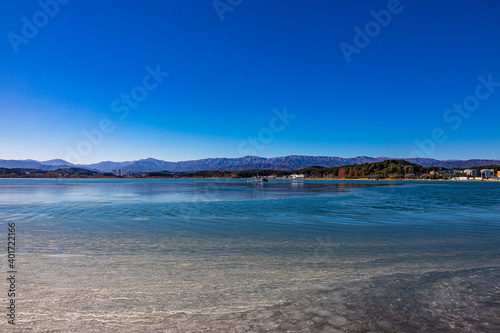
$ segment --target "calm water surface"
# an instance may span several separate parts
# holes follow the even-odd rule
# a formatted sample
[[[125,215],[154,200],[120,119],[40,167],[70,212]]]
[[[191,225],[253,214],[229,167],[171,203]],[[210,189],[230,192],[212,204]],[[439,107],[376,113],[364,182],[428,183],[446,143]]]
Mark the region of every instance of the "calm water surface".
[[[407,182],[273,181],[263,184],[240,181],[60,179],[0,179],[0,228],[7,238],[7,222],[16,222],[18,254],[17,330],[21,332],[411,332],[500,332],[500,182]],[[3,314],[0,331],[12,330]],[[0,259],[6,272],[6,251],[2,251]]]

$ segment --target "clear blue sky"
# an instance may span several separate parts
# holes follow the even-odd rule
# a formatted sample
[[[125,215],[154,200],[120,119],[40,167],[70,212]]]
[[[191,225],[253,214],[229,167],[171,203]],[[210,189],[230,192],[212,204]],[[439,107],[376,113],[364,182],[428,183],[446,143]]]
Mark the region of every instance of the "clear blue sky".
[[[407,157],[419,150],[422,156],[441,159],[500,158],[500,84],[478,87],[481,99],[477,98],[478,76],[500,82],[500,1],[401,1],[399,5],[392,1],[280,1],[220,0],[218,13],[211,1],[121,1],[109,2],[72,0],[56,9],[51,0],[43,0],[52,16],[44,13],[37,2],[7,0],[0,3],[0,159],[38,159],[67,158],[69,148],[81,152],[79,162],[90,163],[105,160],[123,161],[151,157],[172,161],[213,157],[239,157],[253,150],[258,156],[310,155]],[[161,72],[169,72],[157,85],[152,77],[145,82],[152,90],[125,115],[121,97],[134,91],[139,98],[148,66],[154,71],[158,64]],[[372,36],[368,45],[362,45],[346,59],[340,44],[355,46],[356,26],[364,33],[367,23]],[[393,11],[389,22],[373,24],[371,11],[380,12],[389,8]],[[296,116],[283,126],[281,121],[273,121],[275,108],[281,112],[285,106],[288,113]],[[466,101],[474,112],[459,113],[446,110]],[[104,134],[98,126],[105,119],[110,120],[113,131]],[[93,144],[83,135],[85,129],[95,134]],[[432,133],[437,127],[443,131],[433,138]],[[257,141],[251,144],[248,137],[255,137]],[[31,23],[38,31],[29,30]]]

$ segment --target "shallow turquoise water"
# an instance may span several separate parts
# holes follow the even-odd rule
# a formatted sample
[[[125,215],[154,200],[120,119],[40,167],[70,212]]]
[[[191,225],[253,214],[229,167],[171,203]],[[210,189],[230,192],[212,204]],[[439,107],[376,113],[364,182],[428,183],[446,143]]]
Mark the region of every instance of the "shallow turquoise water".
[[[272,181],[263,185],[241,181],[58,179],[0,179],[0,227],[6,232],[8,220],[17,223],[19,330],[62,332],[197,332],[288,332],[390,332],[394,331],[423,332],[500,332],[500,182],[400,182]],[[6,327],[6,321],[1,321],[0,330]],[[6,254],[2,253],[2,262],[6,263]]]

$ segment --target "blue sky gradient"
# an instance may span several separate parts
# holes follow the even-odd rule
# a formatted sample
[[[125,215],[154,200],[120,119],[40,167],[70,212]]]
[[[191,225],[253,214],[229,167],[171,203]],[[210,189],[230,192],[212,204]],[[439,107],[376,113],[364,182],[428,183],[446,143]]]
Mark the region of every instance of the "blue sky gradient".
[[[228,8],[220,17],[212,1],[131,1],[115,2],[42,0],[53,12],[44,23],[41,3],[9,1],[0,4],[0,138],[1,142],[0,159],[67,159],[69,151],[81,152],[74,162],[91,163],[106,160],[132,160],[150,157],[171,161],[216,157],[240,157],[251,151],[266,157],[290,155],[378,156],[407,157],[411,155],[442,159],[499,158],[500,78],[500,2],[496,1],[352,1],[219,1]],[[346,59],[340,45],[346,43],[355,47],[355,26],[365,32],[366,24],[375,20],[372,11],[377,12],[397,8],[386,25],[371,33],[370,42]],[[134,90],[148,94],[125,117],[111,105]],[[152,78],[146,82],[156,87],[148,91],[141,87],[148,68],[170,73],[158,82]],[[32,25],[35,19],[42,20],[34,37],[23,36],[24,16]],[[270,125],[277,109],[281,113],[284,107],[292,115],[287,124]],[[449,108],[468,101],[474,111],[446,113]],[[98,126],[105,119],[112,130],[106,133]],[[13,34],[26,39],[17,44],[12,42]],[[83,132],[95,133],[94,144]],[[249,138],[257,138],[258,146],[252,146]],[[478,88],[482,99],[475,96]],[[54,3],[59,7],[54,15]],[[437,128],[440,135],[432,135]]]

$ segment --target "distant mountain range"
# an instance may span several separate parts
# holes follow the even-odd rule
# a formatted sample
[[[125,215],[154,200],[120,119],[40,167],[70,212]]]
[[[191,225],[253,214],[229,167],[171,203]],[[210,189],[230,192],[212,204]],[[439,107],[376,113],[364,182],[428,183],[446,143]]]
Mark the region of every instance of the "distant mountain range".
[[[361,156],[350,158],[346,158],[326,156],[303,156],[291,155],[291,156],[267,158],[254,156],[248,156],[237,158],[213,158],[175,162],[164,161],[151,158],[134,161],[117,162],[105,161],[93,164],[83,165],[75,164],[59,159],[45,161],[27,160],[0,160],[0,168],[23,168],[47,170],[53,170],[68,167],[78,167],[94,171],[107,172],[118,170],[148,172],[159,171],[184,172],[222,170],[227,171],[272,169],[289,171],[296,170],[312,166],[333,167],[348,165],[379,162],[393,158],[385,157],[373,157]],[[491,165],[500,165],[500,160],[494,159],[448,160],[439,160],[427,158],[407,158],[406,161],[418,164],[424,167],[463,168]]]

